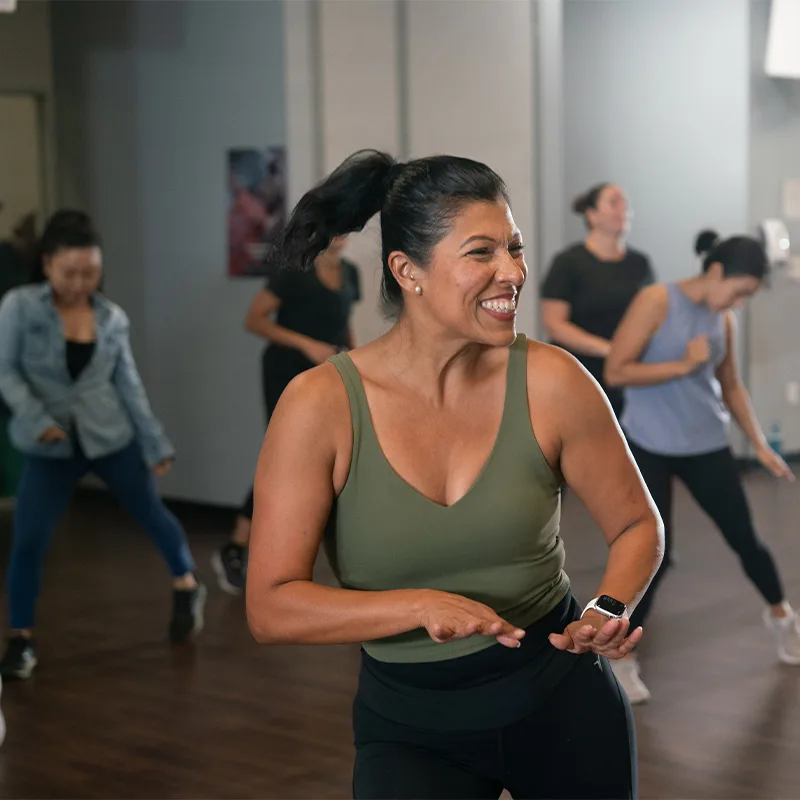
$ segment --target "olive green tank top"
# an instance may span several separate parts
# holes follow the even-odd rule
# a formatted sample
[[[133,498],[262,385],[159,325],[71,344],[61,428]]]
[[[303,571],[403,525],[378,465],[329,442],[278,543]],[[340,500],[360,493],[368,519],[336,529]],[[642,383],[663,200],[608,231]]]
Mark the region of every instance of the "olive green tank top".
[[[344,588],[368,591],[429,588],[458,594],[485,604],[516,626],[527,627],[552,610],[566,595],[570,584],[563,570],[564,550],[560,535],[560,484],[540,450],[531,426],[527,398],[527,340],[520,334],[510,348],[503,415],[495,444],[477,479],[464,497],[449,507],[426,498],[398,475],[386,459],[377,440],[361,378],[351,359],[344,353],[331,358],[346,385],[352,415],[353,449],[348,479],[335,504],[325,539],[325,548],[335,576]],[[423,627],[407,633],[363,644],[368,655],[385,662],[424,662],[443,661],[480,651],[497,643],[494,637],[474,636],[441,644],[435,643]]]

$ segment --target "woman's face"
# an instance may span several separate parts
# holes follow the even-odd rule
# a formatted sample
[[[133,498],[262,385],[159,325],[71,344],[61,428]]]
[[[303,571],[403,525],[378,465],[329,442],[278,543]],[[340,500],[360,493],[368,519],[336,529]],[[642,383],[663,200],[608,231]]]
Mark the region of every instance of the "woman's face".
[[[747,275],[740,275],[728,277],[724,277],[723,266],[719,263],[713,263],[706,274],[710,283],[706,303],[711,310],[721,312],[739,308],[761,288],[761,280],[753,276]]]
[[[596,208],[587,210],[586,214],[589,225],[592,230],[597,230],[611,236],[623,236],[630,228],[630,212],[627,199],[622,189],[618,186],[612,184],[604,187],[597,200]]]
[[[456,217],[449,232],[434,248],[429,269],[417,273],[417,283],[423,288],[420,296],[411,296],[407,302],[436,320],[443,329],[455,338],[493,346],[506,346],[514,341],[516,334],[515,324],[518,298],[527,276],[521,235],[504,200],[493,203],[478,202],[470,204]]]
[[[44,272],[56,296],[63,305],[72,306],[85,304],[98,289],[102,278],[102,255],[99,247],[62,248],[44,260]]]

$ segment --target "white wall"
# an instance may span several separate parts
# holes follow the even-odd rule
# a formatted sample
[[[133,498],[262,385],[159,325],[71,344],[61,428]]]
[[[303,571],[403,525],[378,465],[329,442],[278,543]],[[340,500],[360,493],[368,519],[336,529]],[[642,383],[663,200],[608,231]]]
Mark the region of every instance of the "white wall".
[[[782,216],[782,183],[785,178],[800,178],[800,81],[769,78],[763,73],[770,5],[766,0],[751,3],[751,41],[752,45],[749,221],[752,228],[765,218]],[[784,450],[794,453],[800,452],[800,408],[788,405],[786,393],[786,382],[800,380],[800,323],[798,316],[800,305],[800,284],[779,273],[773,276],[772,288],[760,293],[753,301],[750,318],[750,389],[757,414],[766,427],[777,421],[781,424]],[[795,255],[800,253],[800,222],[787,220]]]
[[[54,6],[54,54],[58,80],[59,113],[65,121],[60,138],[63,199],[83,204],[95,214],[106,241],[107,291],[132,314],[136,352],[154,407],[178,449],[178,464],[163,486],[166,495],[223,504],[238,503],[249,486],[263,433],[259,370],[261,344],[241,330],[244,312],[260,282],[226,278],[226,150],[230,147],[285,143],[283,9],[280,2],[142,2],[86,3],[63,0]]]
[[[660,278],[670,281],[694,272],[693,247],[695,232],[710,225],[727,234],[747,229],[749,61],[748,0],[569,0],[564,4],[565,180],[567,202],[564,209],[567,236],[575,240],[583,235],[582,221],[569,213],[569,199],[597,181],[617,181],[629,192],[634,212],[632,243],[651,255]]]

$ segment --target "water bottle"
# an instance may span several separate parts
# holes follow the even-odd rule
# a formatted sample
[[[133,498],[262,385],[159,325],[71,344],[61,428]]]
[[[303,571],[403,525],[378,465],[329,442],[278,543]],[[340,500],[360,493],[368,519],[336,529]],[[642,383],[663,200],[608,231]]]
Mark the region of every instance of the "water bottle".
[[[767,435],[767,440],[768,444],[773,451],[779,455],[782,453],[782,435],[781,426],[779,421],[775,421],[769,428]]]

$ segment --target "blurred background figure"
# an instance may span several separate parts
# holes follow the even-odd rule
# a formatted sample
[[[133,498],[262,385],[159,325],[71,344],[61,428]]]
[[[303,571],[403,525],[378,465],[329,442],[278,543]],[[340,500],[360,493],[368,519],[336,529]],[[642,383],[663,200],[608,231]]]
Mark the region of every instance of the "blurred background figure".
[[[30,281],[35,259],[37,238],[36,231],[36,213],[29,213],[22,217],[13,228],[10,236],[7,240],[0,242],[0,301],[7,292],[14,288],[25,284]],[[10,410],[0,395],[0,498],[9,498],[15,495],[22,468],[22,456],[11,444],[7,432],[11,416]],[[0,214],[4,208],[0,203]]]
[[[358,268],[342,256],[347,236],[339,236],[316,258],[314,271],[306,272],[291,265],[270,277],[264,289],[256,295],[247,313],[245,326],[248,331],[267,340],[262,359],[262,390],[267,423],[285,388],[293,378],[339,352],[354,347],[351,319],[352,305],[361,299],[361,284]],[[253,488],[239,510],[230,541],[212,556],[212,565],[221,588],[231,594],[240,594],[245,584],[246,555],[253,512]]]
[[[607,387],[603,377],[603,368],[613,334],[634,296],[643,288],[656,280],[647,256],[628,247],[626,241],[630,226],[630,214],[626,196],[618,185],[602,182],[575,199],[572,208],[575,213],[583,216],[588,231],[584,241],[570,246],[556,256],[541,286],[541,305],[544,327],[551,342],[560,345],[576,356],[603,388],[617,417],[621,414],[623,403],[622,390]]]
[[[8,239],[0,242],[0,300],[11,289],[24,284],[30,280],[36,255],[37,234],[36,229],[36,213],[29,213],[22,217],[14,226]],[[0,214],[4,208],[0,203]]]
[[[10,432],[13,443],[26,457],[15,508],[13,541],[7,583],[10,624],[9,643],[0,665],[2,678],[29,678],[38,661],[32,630],[46,552],[55,526],[71,500],[80,480],[89,472],[95,473],[139,524],[151,534],[173,574],[174,606],[169,631],[171,642],[184,642],[202,629],[205,590],[194,578],[194,564],[183,528],[158,497],[153,476],[167,473],[175,457],[174,449],[153,414],[135,364],[129,340],[129,323],[124,311],[99,293],[103,263],[99,236],[86,213],[62,210],[51,218],[42,236],[39,283],[10,290],[0,305],[0,391],[12,412]]]
[[[626,402],[621,421],[632,452],[665,525],[665,554],[670,552],[672,534],[673,478],[678,476],[739,558],[743,570],[765,602],[764,622],[775,638],[780,662],[800,666],[800,620],[786,599],[774,558],[757,533],[736,460],[731,450],[729,424],[731,416],[751,443],[760,462],[774,476],[793,480],[792,471],[769,445],[754,412],[747,389],[740,378],[736,354],[736,321],[733,312],[760,289],[769,266],[762,245],[751,237],[737,236],[722,240],[711,231],[698,235],[696,250],[702,258],[702,274],[682,281],[653,286],[640,294],[627,312],[614,338],[605,369],[609,385],[624,389]],[[631,654],[613,666],[632,703],[647,701],[650,695],[639,675],[637,658]],[[670,563],[666,556],[646,593],[631,616],[631,627],[647,626],[648,615]]]

